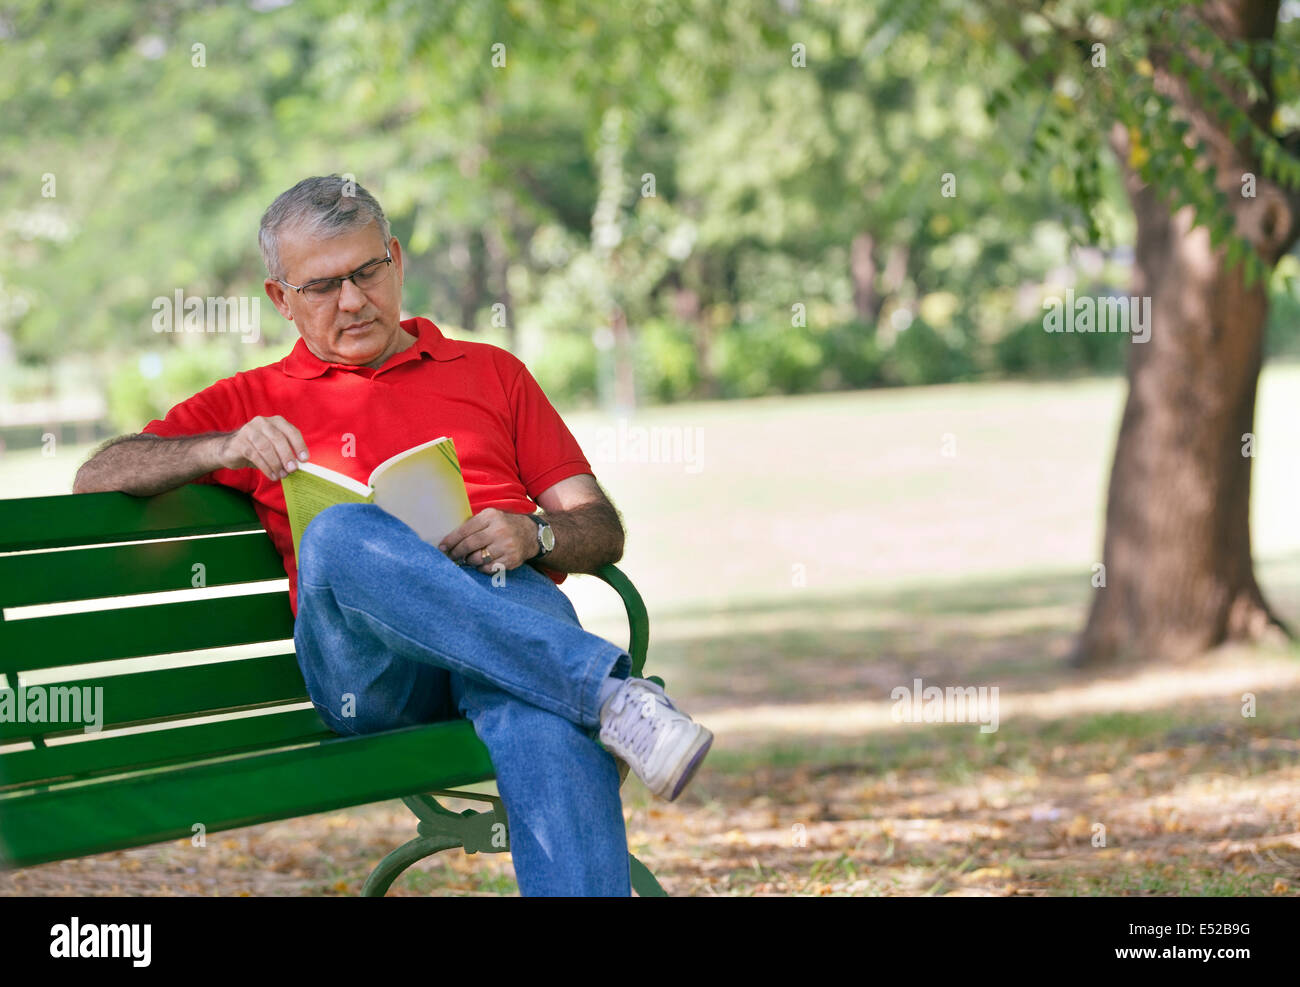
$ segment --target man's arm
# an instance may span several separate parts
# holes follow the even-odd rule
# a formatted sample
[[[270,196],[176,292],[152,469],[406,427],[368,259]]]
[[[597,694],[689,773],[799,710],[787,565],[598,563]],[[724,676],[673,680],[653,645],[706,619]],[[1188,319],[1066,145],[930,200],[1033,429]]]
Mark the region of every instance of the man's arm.
[[[555,484],[539,495],[537,501],[543,510],[543,517],[552,527],[555,537],[555,548],[538,562],[541,566],[564,572],[591,572],[605,564],[620,561],[624,552],[625,533],[621,517],[592,474],[579,474]],[[528,554],[536,552],[537,532],[535,523],[525,518],[523,522],[534,530],[525,533],[531,543]]]
[[[591,474],[580,474],[558,482],[536,497],[555,536],[555,548],[537,563],[543,567],[564,572],[592,572],[604,564],[617,562],[623,555],[625,535],[619,514]],[[489,508],[480,512],[447,536],[438,547],[458,562],[467,559],[484,573],[494,573],[499,562],[507,570],[516,568],[538,552],[537,525],[526,516]],[[483,563],[481,552],[486,548],[492,555],[491,561]]]
[[[78,471],[73,486],[73,493],[120,491],[136,496],[149,496],[178,487],[216,469],[259,468],[270,480],[278,480],[297,468],[297,461],[308,459],[308,451],[299,431],[280,416],[258,416],[234,432],[214,432],[166,439],[146,433],[118,437],[101,446]]]

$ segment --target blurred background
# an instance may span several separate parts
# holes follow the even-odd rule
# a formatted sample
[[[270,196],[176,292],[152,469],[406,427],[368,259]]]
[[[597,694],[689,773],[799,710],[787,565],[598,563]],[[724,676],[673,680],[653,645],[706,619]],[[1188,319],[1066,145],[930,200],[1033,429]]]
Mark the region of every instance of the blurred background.
[[[875,0],[650,0],[465,3],[300,0],[0,3],[0,497],[64,494],[97,441],[139,428],[219,377],[280,360],[298,337],[263,295],[257,221],[277,194],[310,174],[350,176],[378,196],[406,253],[405,315],[427,315],[449,335],[502,345],[526,361],[583,446],[629,528],[624,567],[651,610],[650,665],[682,706],[716,731],[719,743],[688,798],[668,806],[625,791],[632,847],[673,894],[1294,894],[1300,891],[1300,662],[1283,634],[1245,641],[1221,628],[1192,649],[1134,645],[1117,664],[1070,664],[1098,592],[1109,480],[1136,346],[1128,334],[1044,332],[1044,301],[1061,295],[1156,296],[1155,354],[1171,294],[1142,270],[1141,225],[1186,203],[1215,234],[1233,208],[1183,160],[1177,110],[1200,93],[1160,87],[1179,76],[1158,4],[917,3],[902,11]],[[0,892],[356,893],[375,844],[406,832],[400,804],[230,833],[198,869],[165,847],[53,865],[0,878]],[[1289,242],[1264,245],[1252,273],[1229,229],[1215,238],[1267,307],[1248,328],[1262,356],[1249,459],[1249,559],[1276,619],[1300,620],[1300,527],[1294,501],[1300,448],[1300,261]],[[1171,3],[1211,35],[1204,64],[1232,83],[1255,67],[1267,90],[1246,111],[1272,148],[1258,181],[1295,191],[1300,168],[1283,136],[1300,128],[1299,3],[1241,3],[1222,21]],[[1000,687],[1001,728],[898,722],[889,696],[915,680]],[[424,861],[393,893],[510,893],[508,857]],[[260,304],[258,331],[157,331],[158,304],[179,294]],[[594,579],[564,584],[592,631],[625,640],[617,599]],[[1169,206],[1132,206],[1125,179],[1174,193]],[[1245,719],[1242,693],[1268,698]]]

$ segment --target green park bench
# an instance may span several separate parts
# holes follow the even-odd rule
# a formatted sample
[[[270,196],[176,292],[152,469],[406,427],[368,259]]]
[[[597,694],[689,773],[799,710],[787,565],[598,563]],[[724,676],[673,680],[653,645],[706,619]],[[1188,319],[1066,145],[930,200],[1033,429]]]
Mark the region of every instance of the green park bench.
[[[284,579],[283,565],[244,494],[221,486],[192,484],[153,497],[138,498],[117,492],[0,500],[0,669],[10,690],[33,685],[32,672],[58,676],[50,687],[103,688],[102,730],[87,732],[83,723],[34,723],[11,715],[0,718],[0,869],[7,870],[182,838],[332,810],[399,797],[418,817],[417,836],[381,860],[366,880],[362,895],[383,896],[401,871],[426,856],[458,846],[471,853],[509,850],[507,818],[499,797],[454,789],[495,779],[489,754],[466,718],[346,738],[329,730],[312,707],[296,660],[288,590],[266,582]],[[620,594],[628,614],[633,675],[643,673],[649,620],[638,592],[618,568],[607,564],[596,574]],[[227,652],[184,667],[150,667],[142,661],[108,676],[91,663],[259,644],[275,653],[256,658]],[[666,894],[649,870],[630,854],[632,887],[643,897]],[[263,584],[261,592],[203,598],[195,586],[228,587]],[[8,612],[15,608],[98,600],[97,609],[63,607],[64,612]],[[453,812],[439,803],[439,797],[488,802],[482,811]]]

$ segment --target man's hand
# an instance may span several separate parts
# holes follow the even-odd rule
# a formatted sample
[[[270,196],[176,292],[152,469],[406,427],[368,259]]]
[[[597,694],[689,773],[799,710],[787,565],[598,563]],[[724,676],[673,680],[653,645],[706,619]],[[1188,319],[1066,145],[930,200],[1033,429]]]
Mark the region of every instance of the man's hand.
[[[561,572],[593,572],[606,563],[616,562],[623,556],[624,532],[619,514],[591,474],[577,474],[553,485],[538,495],[537,501],[555,536],[555,548],[535,563],[540,568]],[[536,555],[539,549],[536,524],[526,515],[486,508],[441,540],[438,547],[458,562],[465,560],[485,574],[516,568]],[[484,558],[484,548],[490,558]]]
[[[282,416],[255,417],[238,430],[229,434],[219,451],[220,464],[225,468],[236,469],[251,467],[261,470],[269,480],[278,481],[297,469],[299,460],[308,460],[308,451],[300,431]]]
[[[258,416],[234,432],[213,432],[196,435],[166,438],[147,433],[117,437],[104,444],[79,469],[73,483],[74,494],[117,490],[137,496],[150,496],[178,487],[218,468],[238,469],[251,467],[261,470],[270,480],[279,480],[297,468],[298,462],[308,458],[308,450],[299,431],[281,416],[262,417]]]
[[[493,508],[487,508],[469,519],[443,539],[437,547],[456,562],[467,561],[481,572],[491,574],[499,571],[516,569],[538,552],[537,527],[526,515],[506,512]]]

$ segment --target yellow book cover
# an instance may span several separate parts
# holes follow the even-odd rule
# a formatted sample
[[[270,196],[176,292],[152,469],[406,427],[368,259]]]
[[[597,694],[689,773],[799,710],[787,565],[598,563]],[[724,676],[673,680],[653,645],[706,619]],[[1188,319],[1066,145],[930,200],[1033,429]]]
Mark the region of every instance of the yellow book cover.
[[[374,503],[411,527],[425,541],[436,546],[442,538],[472,516],[453,440],[445,436],[408,449],[384,461],[371,472],[367,485],[338,472],[307,461],[281,480],[291,527],[296,560],[303,531],[319,512],[334,504],[351,502]]]

